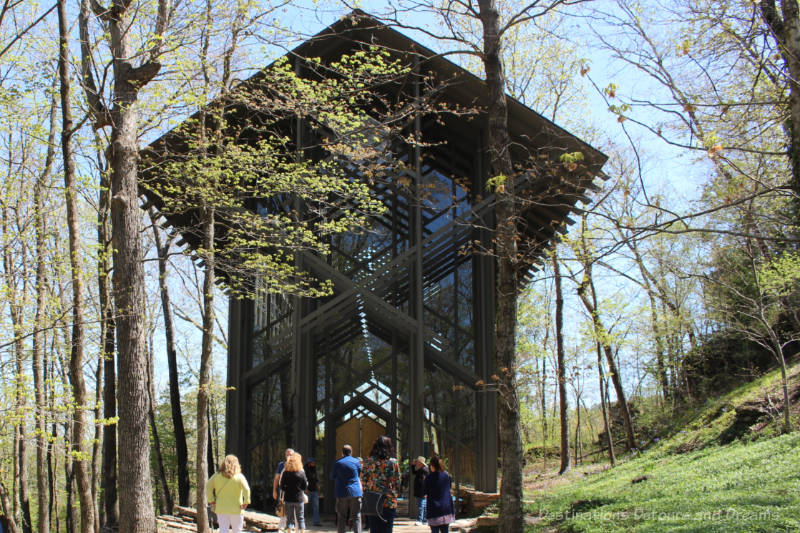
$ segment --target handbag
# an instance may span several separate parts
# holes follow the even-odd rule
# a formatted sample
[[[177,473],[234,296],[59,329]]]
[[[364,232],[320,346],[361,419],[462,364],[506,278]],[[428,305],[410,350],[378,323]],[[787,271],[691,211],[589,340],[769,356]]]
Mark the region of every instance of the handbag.
[[[284,495],[282,492],[281,494],[278,501],[276,505],[275,513],[277,517],[284,518],[285,516],[285,508]]]
[[[282,524],[280,527],[281,530],[285,525],[285,503],[284,501],[285,493],[281,488],[279,498],[276,504],[275,511],[275,515],[281,519]],[[279,482],[279,489],[282,482],[283,470],[280,475]]]
[[[386,498],[386,493],[369,490],[364,490],[362,498],[362,514],[366,516],[377,516],[385,521],[382,516],[382,512]]]
[[[218,527],[218,521],[217,516],[211,505],[207,503],[207,515],[210,528]]]
[[[304,492],[301,492],[301,502],[305,504],[307,504],[309,501],[308,495]]]
[[[388,520],[383,517],[383,511],[385,502],[389,494],[389,488],[385,491],[364,490],[362,494],[362,514],[368,516],[376,516],[384,522],[388,522]],[[399,473],[399,467],[397,463],[394,459],[390,460],[391,467],[394,472]]]

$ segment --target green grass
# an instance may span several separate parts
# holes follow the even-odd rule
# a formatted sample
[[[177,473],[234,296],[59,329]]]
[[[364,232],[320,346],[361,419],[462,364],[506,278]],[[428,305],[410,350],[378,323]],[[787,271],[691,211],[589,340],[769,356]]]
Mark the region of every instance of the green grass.
[[[532,531],[561,532],[759,532],[800,531],[800,432],[779,435],[780,417],[761,425],[757,431],[747,431],[727,445],[735,417],[735,406],[763,400],[767,394],[774,398],[780,394],[780,376],[777,371],[768,374],[696,409],[683,413],[676,422],[674,434],[640,455],[612,469],[582,477],[578,471],[570,474],[572,481],[544,492],[526,494],[526,500],[535,502],[526,507],[528,514],[538,518]],[[800,362],[790,368],[790,385],[800,379]],[[643,476],[647,478],[635,484],[631,481]]]
[[[782,399],[780,371],[776,370],[717,398],[708,400],[703,406],[687,410],[676,422],[675,427],[680,428],[671,438],[667,439],[654,449],[658,453],[672,453],[701,448],[719,443],[720,439],[731,427],[735,418],[735,408],[746,403],[763,401],[767,395],[781,403]],[[780,434],[782,419],[776,411],[774,419],[757,432],[744,435],[744,440],[754,440],[773,437]],[[796,362],[788,367],[789,383],[790,388],[800,380],[800,362]],[[797,428],[797,421],[793,420],[793,426]]]
[[[683,454],[662,456],[645,454],[618,467],[562,487],[526,508],[529,513],[543,518],[533,531],[598,532],[761,532],[800,531],[800,433],[794,433],[752,443],[737,442],[726,446],[717,446]],[[648,479],[632,484],[633,479],[645,475]]]

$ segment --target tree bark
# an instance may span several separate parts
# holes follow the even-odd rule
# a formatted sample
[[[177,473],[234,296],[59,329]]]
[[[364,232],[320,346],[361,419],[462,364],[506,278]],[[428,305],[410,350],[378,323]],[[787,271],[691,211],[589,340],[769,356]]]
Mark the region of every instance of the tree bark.
[[[65,526],[67,533],[77,533],[76,525],[77,521],[75,516],[74,495],[74,472],[71,457],[67,448],[64,452],[64,468],[65,480],[66,502],[67,509],[65,519]],[[72,433],[65,428],[65,434]]]
[[[23,311],[26,306],[26,288],[27,274],[18,272],[14,261],[19,261],[24,266],[26,262],[26,251],[23,243],[20,259],[15,258],[10,243],[8,213],[12,208],[3,205],[2,214],[2,232],[5,239],[3,254],[3,263],[9,311],[13,335],[12,343],[15,363],[14,372],[15,415],[18,419],[14,426],[13,449],[13,472],[14,476],[13,495],[14,518],[19,521],[23,533],[31,533],[32,529],[28,491],[27,469],[27,435],[26,424],[27,396],[24,370],[25,362],[25,348],[22,340],[23,330]],[[17,287],[20,282],[23,286],[22,291]],[[12,210],[19,215],[19,209]]]
[[[166,341],[166,345],[169,379],[170,403],[176,450],[178,481],[178,500],[180,507],[189,505],[190,484],[188,466],[188,450],[181,406],[179,377],[177,363],[177,351],[175,343],[174,325],[169,292],[166,280],[167,276],[167,260],[171,242],[170,238],[162,245],[160,233],[157,226],[153,209],[150,213],[158,257],[159,279],[159,288],[161,299]]]
[[[478,0],[479,16],[483,31],[483,50],[482,57],[488,90],[487,130],[491,176],[503,182],[497,191],[495,243],[497,258],[497,299],[495,359],[500,395],[498,403],[499,434],[502,470],[501,493],[501,510],[498,527],[504,533],[521,533],[523,529],[522,488],[523,459],[516,371],[516,315],[518,283],[514,179],[510,155],[505,77],[501,56],[502,46],[498,11],[493,0]]]
[[[540,402],[542,417],[542,454],[543,462],[546,462],[546,458],[545,451],[547,444],[548,429],[547,420],[546,391],[546,364],[547,360],[546,357],[542,357],[542,369],[540,385]]]
[[[172,496],[170,492],[164,466],[158,429],[156,423],[156,405],[155,390],[153,376],[153,358],[154,360],[153,348],[152,331],[149,344],[148,373],[148,385],[150,401],[150,409],[149,414],[151,433],[153,437],[153,447],[158,467],[159,479],[161,483],[160,514],[168,514],[172,512],[173,504]]]
[[[101,174],[99,195],[97,231],[100,254],[98,262],[98,300],[100,311],[101,334],[104,382],[103,389],[103,416],[107,421],[117,416],[116,399],[115,336],[115,322],[109,275],[111,271],[111,249],[109,221],[110,213],[110,182],[108,170]],[[102,460],[101,469],[102,501],[101,524],[105,527],[113,528],[119,524],[119,511],[117,493],[117,423],[103,425]]]
[[[64,466],[66,501],[66,505],[65,528],[67,533],[76,533],[77,527],[77,520],[75,514],[74,495],[75,493],[74,488],[75,480],[72,455],[69,447],[64,446]],[[59,350],[57,354],[59,366],[59,376],[65,390],[68,386],[68,368],[63,353]],[[66,421],[63,425],[64,439],[65,443],[71,443],[73,440],[72,424]],[[62,328],[64,346],[68,345],[69,336],[66,323]],[[61,305],[66,309],[66,304],[63,300],[63,294],[58,295],[62,300]]]
[[[205,533],[209,531],[208,524],[206,490],[206,484],[208,477],[208,437],[209,431],[208,420],[210,368],[213,338],[214,316],[214,286],[215,282],[214,241],[214,231],[215,215],[213,207],[204,207],[203,212],[203,247],[206,252],[204,256],[205,270],[203,289],[203,329],[200,368],[199,382],[197,398],[197,449],[196,453],[197,473],[197,513],[198,533]]]
[[[215,464],[218,464],[215,459],[214,450],[214,446],[213,431],[211,409],[211,398],[209,393],[209,402],[208,400],[209,407],[206,414],[207,420],[208,434],[207,438],[208,442],[207,451],[207,464],[209,469],[213,471]]]
[[[95,528],[94,501],[90,476],[90,466],[84,446],[84,437],[87,425],[86,421],[87,395],[83,374],[84,324],[83,312],[84,302],[82,269],[80,259],[81,251],[79,222],[77,204],[77,191],[75,167],[72,148],[73,125],[70,100],[69,51],[66,5],[66,0],[58,0],[59,36],[59,61],[58,65],[62,114],[62,125],[61,142],[64,165],[64,175],[70,260],[72,295],[72,327],[69,372],[74,401],[72,450],[75,456],[73,466],[78,488],[81,512],[81,533],[93,533]]]
[[[8,533],[18,533],[18,528],[14,519],[13,504],[8,496],[8,492],[4,484],[0,480],[0,508],[3,514],[7,518]]]
[[[160,64],[151,61],[135,69],[131,64],[132,56],[129,3],[123,0],[114,0],[108,21],[109,35],[113,60],[114,86],[114,100],[111,112],[112,125],[111,142],[111,209],[113,256],[113,287],[116,315],[118,370],[119,438],[126,443],[118,449],[119,533],[152,533],[156,527],[152,495],[149,453],[147,359],[144,328],[145,306],[143,258],[140,239],[140,211],[138,199],[138,113],[136,107],[138,92],[159,70]]]
[[[790,139],[788,154],[792,171],[792,189],[795,195],[794,203],[796,211],[795,215],[800,218],[800,11],[797,0],[780,0],[780,16],[778,13],[775,0],[760,0],[759,6],[762,17],[772,33],[780,49],[781,56],[788,72],[787,83],[789,90],[789,109],[788,128]]]
[[[636,263],[642,277],[641,287],[647,292],[651,309],[651,326],[656,344],[656,365],[657,377],[661,385],[665,400],[674,402],[677,398],[677,383],[669,380],[668,371],[665,361],[665,356],[670,355],[670,364],[674,367],[678,363],[677,359],[681,356],[679,349],[668,351],[665,340],[667,334],[658,326],[656,298],[656,293],[664,308],[668,309],[679,325],[685,322],[677,304],[671,301],[664,286],[646,267],[635,239],[625,239],[626,244],[633,254]],[[690,325],[688,332],[691,342],[693,335]],[[683,343],[679,342],[678,347]]]
[[[47,400],[45,396],[44,323],[46,283],[45,270],[45,256],[46,252],[43,195],[55,156],[55,139],[58,99],[54,92],[50,112],[50,129],[44,170],[38,177],[34,186],[34,213],[36,252],[35,256],[36,266],[35,282],[36,300],[32,346],[32,366],[36,407],[36,453],[38,525],[38,533],[48,533],[50,529],[50,500],[48,486],[47,452],[48,448],[47,429]]]
[[[559,475],[566,473],[570,468],[569,422],[567,398],[567,388],[565,366],[565,360],[563,336],[563,296],[559,263],[555,250],[552,257],[556,296],[555,316],[556,334],[557,362],[556,374],[558,383],[560,430],[560,464]]]
[[[57,511],[59,502],[57,486],[58,457],[55,451],[55,444],[54,440],[49,440],[47,447],[48,464],[49,498],[50,504],[49,508],[50,524],[55,531],[60,531],[60,517]],[[45,365],[45,370],[50,369],[45,375],[46,381],[49,381],[47,402],[50,412],[55,412],[55,396],[54,392],[55,374],[55,358],[51,357],[49,366]],[[55,417],[51,417],[51,435],[58,436],[58,426]],[[56,351],[52,346],[56,341],[56,335],[52,335],[51,354]]]
[[[605,353],[611,379],[614,386],[626,431],[626,442],[629,450],[635,449],[635,439],[633,431],[633,426],[628,407],[625,393],[608,338],[608,334],[601,320],[595,304],[589,299],[586,293],[587,288],[592,291],[592,298],[596,299],[590,265],[584,263],[584,277],[578,289],[578,294],[584,306],[591,317],[596,335]]]
[[[611,426],[609,418],[605,393],[604,391],[606,390],[602,359],[602,349],[599,341],[596,341],[599,386],[600,396],[604,427],[608,448],[610,465],[613,467],[616,463],[614,448],[613,437],[611,433]]]
[[[92,441],[91,470],[91,489],[94,508],[95,531],[99,532],[101,527],[100,520],[100,509],[99,494],[98,494],[101,476],[101,458],[103,425],[101,412],[102,406],[104,363],[101,346],[101,350],[97,357],[95,372],[95,393],[93,414],[94,422],[94,433]],[[101,336],[102,334],[102,324],[101,326]]]
[[[650,281],[649,273],[645,267],[643,260],[638,251],[634,240],[629,238],[628,243],[629,248],[633,251],[635,260],[642,276],[642,286],[645,290],[648,296],[651,314],[650,318],[653,335],[656,345],[656,374],[661,387],[665,403],[671,400],[674,396],[670,384],[664,359],[666,351],[664,335],[658,323],[657,307]]]
[[[98,160],[105,158],[106,167],[101,171],[98,196],[97,235],[99,247],[98,262],[98,301],[100,313],[102,374],[104,381],[102,389],[103,403],[103,419],[110,420],[117,416],[116,397],[115,322],[110,279],[112,250],[110,221],[111,203],[111,187],[110,172],[107,166],[111,158],[111,148],[107,147],[104,154],[98,156]],[[117,423],[105,423],[103,427],[101,472],[102,504],[98,505],[99,522],[102,526],[112,528],[118,526],[119,516],[117,485]],[[91,48],[89,40],[90,0],[80,0],[79,27],[81,50],[81,81],[96,130],[111,124],[110,114],[102,101],[94,80],[91,68]],[[101,146],[100,137],[96,135],[97,145]]]
[[[781,373],[781,384],[784,404],[783,405],[784,425],[783,430],[787,433],[791,432],[790,414],[791,406],[788,389],[786,361],[783,347],[777,334],[764,315],[762,310],[759,319],[762,325],[767,332],[772,351],[779,365]]]
[[[581,407],[580,394],[575,390],[576,406],[576,425],[574,439],[574,452],[573,457],[574,465],[577,466],[582,456],[582,443],[580,438],[581,432]]]

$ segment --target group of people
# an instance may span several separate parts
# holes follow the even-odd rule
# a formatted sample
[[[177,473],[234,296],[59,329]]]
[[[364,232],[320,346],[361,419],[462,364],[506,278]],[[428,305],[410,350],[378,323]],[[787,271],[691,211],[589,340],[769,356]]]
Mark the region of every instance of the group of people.
[[[361,533],[362,513],[366,515],[371,533],[391,533],[397,512],[400,483],[400,470],[391,439],[381,435],[375,441],[368,458],[361,460],[352,456],[352,447],[344,444],[341,458],[336,461],[329,475],[335,482],[337,525],[338,533],[344,533],[350,523],[354,533]],[[314,525],[320,525],[319,515],[318,482],[315,459],[311,458],[303,466],[302,455],[288,448],[284,459],[276,468],[273,485],[273,498],[283,504],[283,515],[280,528],[295,528],[299,532],[305,531],[304,503],[310,503]],[[450,489],[452,481],[441,459],[435,455],[427,466],[424,456],[415,460],[415,494],[419,511],[417,525],[427,522],[433,533],[447,533],[454,518],[454,509]],[[227,455],[206,485],[207,500],[217,517],[220,532],[240,533],[243,526],[243,514],[250,501],[250,487],[241,472],[241,467],[235,455]],[[375,501],[374,508],[362,509],[367,501]]]
[[[362,461],[352,457],[352,446],[343,445],[342,456],[333,466],[331,477],[335,482],[335,490],[338,533],[344,533],[351,522],[354,533],[361,533],[361,517],[362,511],[366,514],[369,528],[372,533],[391,533],[397,512],[397,503],[400,486],[400,471],[391,439],[386,436],[380,436],[375,441],[368,458]],[[433,533],[445,533],[449,531],[449,525],[454,519],[454,509],[450,489],[452,481],[439,457],[434,456],[430,462],[430,471],[422,480],[418,507],[421,511],[416,524],[422,524],[427,508],[427,522]],[[379,494],[377,510],[363,504],[372,500],[370,493]],[[418,457],[415,462],[425,464],[424,457]]]
[[[452,481],[444,466],[443,460],[434,454],[430,461],[430,466],[426,464],[425,458],[421,456],[416,458],[413,463],[414,487],[414,494],[417,504],[417,516],[416,525],[428,524],[433,533],[445,533],[449,531],[449,524],[454,521],[454,508],[450,489]]]
[[[282,502],[284,515],[281,519],[281,529],[297,527],[297,532],[306,530],[304,512],[304,504],[310,502],[314,525],[320,525],[319,511],[318,484],[315,459],[310,457],[304,466],[302,456],[290,448],[285,451],[285,460],[279,463],[274,476],[273,499]],[[206,486],[207,501],[217,518],[220,532],[240,533],[243,526],[243,512],[250,503],[250,488],[246,479],[241,472],[241,467],[237,457],[229,454],[221,463],[218,470],[209,480]]]
[[[313,457],[309,458],[304,466],[301,454],[288,447],[285,452],[285,461],[281,461],[276,468],[273,484],[273,499],[277,502],[282,502],[284,515],[281,519],[280,530],[285,528],[306,531],[304,510],[306,502],[311,505],[313,525],[320,525],[318,481],[316,470],[316,462]]]

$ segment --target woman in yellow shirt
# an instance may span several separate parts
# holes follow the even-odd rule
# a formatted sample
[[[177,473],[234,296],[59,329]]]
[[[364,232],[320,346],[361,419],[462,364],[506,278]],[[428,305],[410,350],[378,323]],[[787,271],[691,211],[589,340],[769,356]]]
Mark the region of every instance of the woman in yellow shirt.
[[[216,514],[220,533],[227,533],[229,526],[233,533],[240,533],[242,529],[244,509],[250,504],[250,488],[245,478],[241,473],[241,469],[238,459],[235,455],[227,455],[219,466],[218,472],[211,477],[206,485],[207,499]]]

